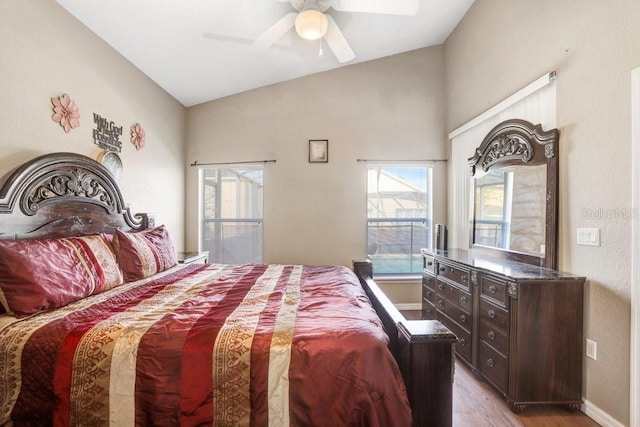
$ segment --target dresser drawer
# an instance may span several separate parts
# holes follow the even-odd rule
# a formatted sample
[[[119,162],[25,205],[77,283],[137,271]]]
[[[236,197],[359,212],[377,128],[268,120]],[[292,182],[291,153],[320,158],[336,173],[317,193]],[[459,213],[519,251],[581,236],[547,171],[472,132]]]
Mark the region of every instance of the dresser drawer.
[[[456,323],[452,321],[446,317],[440,319],[443,324],[455,334],[458,340],[455,344],[455,351],[469,363],[472,363],[472,346],[471,333],[467,331],[462,328]]]
[[[424,271],[422,279],[423,286],[429,287],[430,289],[435,290],[436,288],[436,277]]]
[[[438,309],[442,309],[444,308],[444,300],[446,300],[447,294],[447,289],[448,285],[446,283],[439,279],[437,279],[436,284],[436,304]],[[441,304],[439,301],[439,299],[443,301]]]
[[[481,295],[496,301],[506,307],[507,301],[507,290],[506,281],[495,278],[491,276],[481,275],[480,280],[480,291]]]
[[[452,281],[458,283],[462,287],[468,290],[470,289],[469,286],[470,281],[469,276],[469,270],[457,266],[439,262],[438,265],[438,274]]]
[[[493,347],[503,355],[508,356],[508,337],[504,331],[485,321],[480,321],[479,334],[480,339],[485,341],[485,342]]]
[[[436,291],[426,286],[423,286],[422,291],[422,295],[423,299],[427,300],[433,304],[436,304]]]
[[[461,309],[447,301],[444,306],[444,313],[462,327],[468,331],[472,331],[472,318],[471,314],[461,310]]]
[[[432,274],[436,274],[437,272],[436,262],[433,256],[429,254],[423,252],[423,267],[425,272],[428,272]]]
[[[508,359],[483,341],[480,340],[479,358],[478,362],[479,368],[482,373],[505,393],[508,391]]]
[[[456,287],[452,285],[446,285],[445,289],[446,295],[446,299],[457,306],[462,310],[468,312],[466,313],[471,313],[471,307],[472,309],[471,301],[472,299],[470,294],[461,290]]]
[[[436,318],[436,310],[434,304],[430,301],[427,300],[423,298],[422,303],[422,319],[429,320],[437,319]]]
[[[508,332],[508,318],[509,320],[508,312],[500,307],[489,302],[484,300],[481,297],[480,304],[480,311],[479,316],[480,322],[486,322],[493,327],[500,330],[507,335]]]

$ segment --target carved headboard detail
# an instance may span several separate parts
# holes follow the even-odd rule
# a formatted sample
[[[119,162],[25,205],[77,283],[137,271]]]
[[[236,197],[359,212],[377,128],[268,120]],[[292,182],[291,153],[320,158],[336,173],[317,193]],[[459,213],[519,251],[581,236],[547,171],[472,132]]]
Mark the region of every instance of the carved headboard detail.
[[[86,156],[74,153],[53,153],[40,156],[25,163],[0,180],[0,239],[60,237],[91,234],[102,232],[112,233],[117,227],[126,231],[137,231],[152,225],[153,218],[143,214],[132,215],[113,176],[106,168],[96,161]]]

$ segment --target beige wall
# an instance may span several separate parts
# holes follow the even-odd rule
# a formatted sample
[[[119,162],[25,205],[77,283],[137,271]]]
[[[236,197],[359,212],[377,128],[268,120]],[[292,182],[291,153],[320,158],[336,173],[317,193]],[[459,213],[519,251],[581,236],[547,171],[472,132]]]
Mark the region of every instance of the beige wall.
[[[202,163],[276,159],[278,163],[265,165],[264,222],[264,262],[275,263],[339,264],[350,266],[352,260],[366,256],[366,164],[356,159],[442,159],[446,148],[444,125],[444,69],[443,46],[438,46],[351,66],[263,88],[189,108],[187,113],[188,131],[187,160]],[[187,242],[191,248],[197,247],[197,169],[191,167],[188,171]],[[436,188],[435,215],[438,222],[446,216],[446,163],[437,163],[435,171]],[[308,164],[308,139],[329,139],[329,164]]]
[[[92,133],[94,112],[124,127],[122,158],[124,170],[120,183],[125,199],[133,212],[155,212],[160,222],[167,225],[179,249],[183,249],[184,235],[184,143],[185,108],[152,82],[141,72],[76,20],[55,2],[42,0],[2,0],[0,4],[0,90],[3,100],[0,104],[0,176],[32,157],[46,153],[64,151],[79,153],[95,158],[101,151],[93,142]],[[80,126],[67,134],[60,126],[52,121],[52,105],[50,99],[66,93],[77,103],[81,115]],[[129,129],[134,122],[141,122],[146,132],[146,146],[138,152],[130,142]]]
[[[598,345],[597,361],[585,358],[583,394],[587,400],[625,425],[629,424],[630,248],[631,219],[608,217],[599,210],[631,209],[631,136],[630,71],[640,65],[640,3],[636,0],[562,0],[518,1],[477,0],[445,44],[447,132],[454,129],[547,72],[557,70],[557,123],[561,133],[560,150],[560,226],[559,269],[588,277],[585,301],[585,337],[596,341]],[[576,246],[576,227],[596,227],[601,229],[601,247]]]

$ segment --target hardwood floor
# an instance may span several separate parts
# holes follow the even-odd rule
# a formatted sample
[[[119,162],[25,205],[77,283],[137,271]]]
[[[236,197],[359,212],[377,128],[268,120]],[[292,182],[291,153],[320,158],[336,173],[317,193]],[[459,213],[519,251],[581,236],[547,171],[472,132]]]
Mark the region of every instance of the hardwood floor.
[[[453,394],[453,427],[460,427],[475,426],[482,427],[508,427],[512,426],[539,427],[594,427],[599,425],[580,411],[574,412],[568,412],[563,407],[551,405],[546,406],[538,405],[530,405],[521,414],[516,414],[511,411],[503,398],[486,383],[475,378],[469,369],[462,363],[456,360]]]
[[[476,379],[468,367],[456,359],[453,392],[453,427],[575,427],[596,427],[600,425],[581,412],[568,412],[562,406],[546,405],[530,405],[520,414],[513,413],[509,408],[506,402],[496,391],[483,381]],[[406,319],[420,319],[420,311],[401,311]]]

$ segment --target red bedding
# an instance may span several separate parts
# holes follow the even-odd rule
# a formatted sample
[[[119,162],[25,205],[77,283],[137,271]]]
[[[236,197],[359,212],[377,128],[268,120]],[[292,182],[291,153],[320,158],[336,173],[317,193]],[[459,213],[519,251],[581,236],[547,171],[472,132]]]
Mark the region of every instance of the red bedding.
[[[0,315],[0,425],[116,425],[190,426],[195,425],[310,426],[410,426],[411,413],[401,375],[387,346],[387,339],[378,318],[353,272],[343,267],[260,265],[212,265],[181,266],[76,302],[65,307],[20,320]]]

